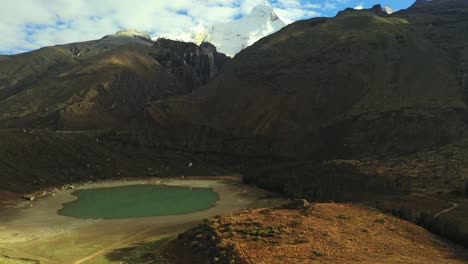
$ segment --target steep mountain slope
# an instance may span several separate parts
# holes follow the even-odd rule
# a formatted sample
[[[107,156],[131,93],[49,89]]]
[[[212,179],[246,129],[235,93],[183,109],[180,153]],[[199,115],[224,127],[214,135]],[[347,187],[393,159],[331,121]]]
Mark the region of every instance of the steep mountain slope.
[[[450,162],[439,168],[437,155],[431,154],[447,144],[451,158],[465,155],[464,147],[467,141],[466,78],[468,35],[465,30],[468,26],[465,2],[445,0],[434,11],[430,4],[422,9],[419,3],[407,10],[389,15],[378,6],[365,10],[347,9],[334,18],[317,18],[292,24],[277,33],[263,39],[241,52],[227,65],[219,76],[194,94],[151,104],[146,110],[144,135],[152,145],[204,154],[214,161],[243,172],[245,181],[294,196],[324,201],[330,200],[341,201],[373,199],[381,195],[419,191],[434,193],[463,193],[468,167]],[[410,168],[412,163],[422,164],[417,168]],[[430,173],[420,168],[432,168]],[[435,25],[434,21],[444,21]]]
[[[192,32],[180,34],[176,36],[162,36],[166,38],[174,39],[199,44],[203,42],[209,42],[216,46],[219,51],[232,57],[245,48],[251,45],[262,38],[278,31],[286,25],[276,14],[268,2],[264,4],[255,6],[249,15],[240,19],[224,23],[217,24],[208,29],[200,25],[200,26],[191,29]]]
[[[85,130],[117,127],[120,124],[128,122],[152,100],[189,93],[215,76],[227,59],[224,55],[218,54],[214,48],[208,44],[199,47],[194,44],[173,42],[161,39],[155,44],[141,34],[130,31],[123,31],[96,41],[46,48],[41,50],[9,57],[4,62],[0,62],[0,67],[4,75],[4,86],[0,91],[0,127],[6,128],[17,127],[50,128],[71,130]]]
[[[40,78],[42,74],[48,71],[70,65],[76,64],[85,59],[93,56],[116,48],[122,45],[139,45],[150,46],[154,43],[150,39],[143,37],[144,33],[130,30],[131,31],[120,31],[113,35],[109,35],[97,41],[92,41],[47,47],[34,51],[11,56],[2,56],[0,60],[0,100],[19,91],[24,87],[34,82]]]
[[[204,137],[197,131],[205,150],[240,152],[244,154],[314,157],[324,158],[376,154],[381,155],[415,151],[451,142],[460,138],[466,131],[466,114],[465,91],[460,78],[459,61],[461,50],[448,50],[429,37],[418,22],[414,22],[403,15],[388,15],[378,6],[368,10],[342,12],[335,18],[317,18],[292,24],[276,34],[265,38],[237,55],[220,76],[193,96],[164,103],[164,112],[156,103],[147,111],[156,122],[165,126],[205,126],[229,139],[225,144],[211,135]],[[248,138],[255,141],[253,148],[238,148]],[[452,38],[459,45],[466,45],[465,39]],[[457,36],[467,36],[460,25]],[[468,23],[466,17],[458,16],[464,26]],[[181,135],[182,139],[195,135]],[[178,137],[174,142],[182,141]],[[237,145],[229,149],[230,144]]]
[[[221,24],[214,25],[209,31],[204,40],[206,42],[210,42],[218,48],[220,52],[233,56],[243,49],[253,44],[260,39],[277,31],[287,25],[275,13],[271,6],[267,4],[255,6],[249,15],[241,19]]]
[[[158,165],[164,176],[187,174],[179,170],[186,168],[189,160],[167,152],[163,153],[141,146],[136,138],[117,138],[116,132],[108,130],[125,127],[141,114],[146,105],[155,100],[159,100],[172,96],[190,93],[216,76],[228,59],[224,54],[217,53],[211,44],[197,45],[161,39],[154,43],[144,34],[133,31],[122,31],[99,40],[45,48],[28,53],[0,57],[0,70],[3,84],[0,88],[0,193],[0,200],[10,197],[16,197],[23,191],[31,191],[60,184],[117,177],[140,177],[148,174],[148,169]]]

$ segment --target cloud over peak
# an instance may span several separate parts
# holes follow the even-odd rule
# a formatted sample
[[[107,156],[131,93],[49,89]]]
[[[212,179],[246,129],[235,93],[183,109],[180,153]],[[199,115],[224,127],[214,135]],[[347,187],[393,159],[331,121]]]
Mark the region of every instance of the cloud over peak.
[[[132,28],[142,31],[147,31],[153,36],[165,34],[177,34],[185,31],[200,24],[208,26],[242,17],[249,13],[254,6],[265,3],[265,0],[126,0],[40,0],[20,1],[0,0],[0,30],[2,37],[0,44],[0,54],[11,54],[27,51],[45,46],[96,39],[119,30]],[[324,15],[329,11],[354,0],[270,0],[271,4],[277,14],[286,21],[290,21]]]

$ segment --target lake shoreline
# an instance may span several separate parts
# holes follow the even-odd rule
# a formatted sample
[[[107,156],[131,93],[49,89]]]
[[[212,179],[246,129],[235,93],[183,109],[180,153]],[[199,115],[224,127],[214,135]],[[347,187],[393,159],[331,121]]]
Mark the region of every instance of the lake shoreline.
[[[100,187],[96,188],[75,190],[71,194],[79,198],[76,200],[63,204],[63,208],[57,211],[59,215],[84,219],[102,219],[106,220],[131,218],[154,217],[176,215],[180,215],[207,210],[215,206],[217,201],[219,201],[219,194],[211,188],[172,186],[162,183],[157,184],[137,184],[113,187]]]
[[[185,178],[181,178],[108,181],[84,185],[78,185],[71,189],[60,190],[53,196],[46,196],[33,201],[23,201],[0,212],[0,236],[2,240],[0,244],[0,255],[5,255],[17,258],[21,257],[30,258],[36,256],[40,259],[48,259],[52,263],[73,263],[77,260],[105,249],[106,251],[124,246],[131,242],[144,241],[164,235],[182,232],[206,218],[213,216],[226,214],[254,207],[263,207],[279,203],[279,199],[267,199],[270,193],[252,186],[243,185],[240,181],[222,177],[215,178],[209,177]],[[64,203],[78,199],[71,194],[76,190],[134,185],[137,184],[162,184],[166,185],[211,188],[220,196],[220,200],[210,209],[192,213],[180,215],[104,220],[100,219],[86,220],[62,216],[56,213]],[[24,252],[36,252],[33,256]],[[109,248],[104,245],[113,245]]]
[[[15,207],[24,202],[29,200],[25,197],[30,197],[34,196],[34,200],[39,200],[51,195],[58,190],[58,191],[67,190],[67,188],[71,188],[71,190],[98,184],[110,184],[109,187],[120,186],[121,183],[150,181],[151,182],[177,180],[226,180],[239,182],[243,182],[243,177],[239,175],[235,176],[203,176],[159,177],[155,177],[127,178],[129,177],[121,178],[116,178],[105,180],[78,182],[50,186],[36,189],[38,190],[25,193],[20,193],[0,190],[0,213],[2,209]],[[46,193],[46,195],[42,194]]]

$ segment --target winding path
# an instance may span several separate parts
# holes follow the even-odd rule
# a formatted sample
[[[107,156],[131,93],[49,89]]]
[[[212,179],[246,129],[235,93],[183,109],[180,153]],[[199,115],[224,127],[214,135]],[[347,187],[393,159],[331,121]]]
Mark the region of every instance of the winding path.
[[[449,208],[439,212],[434,215],[434,218],[436,218],[443,214],[448,212],[458,207],[459,205],[456,203],[452,203],[452,207]]]
[[[441,201],[446,202],[452,205],[450,208],[446,209],[443,210],[439,212],[434,214],[433,216],[434,218],[438,218],[441,215],[449,212],[453,210],[459,206],[459,204],[453,202],[449,202],[449,201],[436,198],[423,194],[417,193],[413,194],[415,195],[426,198],[438,201]]]
[[[102,254],[110,251],[120,247],[125,244],[131,242],[140,236],[152,231],[157,228],[149,228],[145,230],[125,239],[115,243],[110,246],[105,248],[90,255],[74,262],[73,264],[80,264],[93,259]]]

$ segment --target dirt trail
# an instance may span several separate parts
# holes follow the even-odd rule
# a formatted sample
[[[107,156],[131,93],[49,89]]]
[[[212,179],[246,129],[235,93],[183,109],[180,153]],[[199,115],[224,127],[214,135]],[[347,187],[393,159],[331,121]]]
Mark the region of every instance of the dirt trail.
[[[88,256],[78,260],[73,263],[75,264],[80,264],[93,259],[99,256],[100,255],[110,251],[118,248],[135,240],[139,237],[156,229],[157,228],[149,228],[132,236],[127,238],[127,239],[117,242],[108,247],[107,247]]]
[[[459,205],[456,203],[451,203],[453,204],[452,207],[444,210],[435,214],[434,217],[436,218],[443,214],[448,212],[458,207]]]
[[[426,195],[418,193],[415,193],[415,195],[426,198],[438,201],[441,201],[446,202],[452,205],[450,208],[446,209],[443,210],[433,215],[434,218],[438,218],[440,215],[444,214],[453,210],[459,206],[459,204],[436,198]]]

